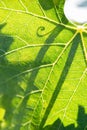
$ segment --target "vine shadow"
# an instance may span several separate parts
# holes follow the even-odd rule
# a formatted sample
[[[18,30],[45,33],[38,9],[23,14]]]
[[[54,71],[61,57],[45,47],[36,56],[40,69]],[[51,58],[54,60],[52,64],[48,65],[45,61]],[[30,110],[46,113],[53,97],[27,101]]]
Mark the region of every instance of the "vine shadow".
[[[62,86],[65,80],[71,66],[76,52],[80,41],[80,35],[78,34],[73,40],[72,46],[71,47],[67,58],[66,61],[65,65],[62,72],[60,76],[60,78],[54,91],[51,98],[47,108],[46,110],[43,118],[40,125],[40,130],[42,129],[45,124],[46,121],[49,115],[49,113],[50,113],[53,106],[55,102],[57,97],[58,97],[58,95],[60,92]]]
[[[67,126],[64,126],[63,122],[59,119],[58,119],[51,125],[46,126],[42,129],[40,130],[60,130],[58,129],[63,130],[87,130],[87,113],[86,115],[84,107],[79,105],[78,107],[78,111],[77,120],[76,119],[77,123],[77,127],[76,128],[75,124],[71,124]],[[61,123],[61,127],[59,129],[59,127]]]
[[[48,45],[52,44],[52,43],[54,40],[60,33],[64,28],[63,26],[58,27],[57,25],[51,32],[47,39],[46,39],[44,44],[38,53],[36,58],[34,62],[36,62],[37,65],[37,63],[41,64],[43,63],[41,63],[43,59],[45,54],[48,50],[50,46],[45,46],[45,44],[50,44]],[[20,125],[25,114],[24,110],[26,107],[27,102],[29,99],[30,95],[26,96],[28,97],[25,97],[20,106],[20,111],[17,117],[18,119],[17,125],[15,126],[14,130],[19,130],[21,127],[21,125]],[[38,90],[37,86],[34,85],[34,82],[38,74],[39,70],[38,68],[37,70],[36,70],[32,72],[28,81],[27,88],[25,92],[26,94],[32,91],[33,90]],[[38,33],[37,34],[38,36]]]
[[[21,128],[22,121],[24,117],[25,113],[24,109],[26,108],[27,102],[29,100],[29,96],[25,97],[21,103],[18,110],[17,114],[13,113],[14,109],[14,107],[12,103],[12,99],[14,98],[17,93],[18,95],[18,92],[19,90],[21,94],[24,91],[22,90],[21,89],[19,83],[18,85],[19,79],[15,78],[8,84],[7,84],[0,86],[0,93],[3,94],[2,99],[2,104],[5,109],[6,109],[6,113],[5,118],[10,126],[11,122],[14,115],[16,123],[13,129],[14,130],[20,130]],[[1,51],[1,55],[3,55],[0,60],[2,71],[1,69],[2,76],[0,81],[2,82],[3,81],[4,83],[4,78],[9,78],[7,77],[14,75],[12,74],[17,74],[21,72],[22,71],[26,68],[26,70],[30,68],[28,67],[30,63],[27,64],[27,66],[20,66],[19,64],[15,64],[13,65],[9,63],[5,55],[4,54],[8,51],[10,46],[14,40],[13,38],[7,35],[2,34],[1,33],[2,37],[0,37],[1,41],[0,39],[1,42],[2,40],[0,48],[5,51]],[[48,109],[50,113],[50,111],[49,107],[52,108],[53,106],[49,105],[53,103],[54,104],[56,97],[60,90],[62,86],[62,82],[64,82],[64,80],[62,81],[62,79],[63,75],[64,77],[65,78],[68,72],[67,71],[68,67],[67,69],[66,65],[62,73],[62,74],[55,91],[51,99],[52,103],[50,102],[47,109],[43,119],[41,123],[41,129],[39,130],[43,129],[43,125],[44,125],[47,119],[48,115]],[[38,74],[39,70],[40,69],[33,71],[30,76],[28,81],[26,91],[24,93],[25,95],[30,92],[34,90],[38,90],[37,86],[34,85],[34,82]],[[57,25],[48,37],[45,42],[45,44],[49,44],[53,42],[54,40],[60,33],[64,28],[63,26],[58,27]],[[42,61],[46,52],[47,52],[50,46],[46,46],[44,45],[40,50],[34,62],[37,63],[38,61],[40,65]],[[67,63],[69,62],[68,68],[69,66],[69,69],[72,62],[75,52],[74,50],[74,52],[70,53],[71,58],[70,62],[68,57],[67,62]],[[61,87],[57,88],[59,84],[60,83],[60,86]],[[3,28],[4,25],[0,27],[1,28]],[[6,47],[4,44],[6,41]],[[64,75],[64,71],[65,72],[65,76]],[[74,46],[72,47],[73,49],[74,47]],[[23,74],[22,78],[24,76]],[[76,45],[78,44],[74,44]],[[3,66],[4,64],[4,68]],[[11,92],[11,96],[10,94]],[[9,119],[10,121],[8,121]],[[76,47],[78,46],[75,46]]]
[[[0,82],[0,90],[1,100],[0,104],[6,111],[5,115],[5,119],[8,123],[10,126],[13,118],[14,117],[15,117],[16,123],[13,129],[15,130],[19,130],[21,128],[21,124],[24,116],[25,114],[24,110],[26,107],[27,101],[29,100],[29,96],[26,96],[23,100],[19,107],[17,114],[14,113],[14,107],[13,103],[12,103],[15,96],[20,92],[19,94],[24,93],[25,95],[30,92],[34,90],[38,90],[37,86],[34,85],[34,81],[35,81],[37,74],[38,76],[39,69],[35,71],[32,72],[28,81],[26,91],[24,92],[21,88],[19,83],[18,85],[19,80],[18,78],[14,78],[11,80],[9,80],[9,83],[5,83],[4,80],[8,80],[8,77],[13,77],[13,76],[18,74],[25,70],[26,67],[26,70],[29,69],[29,64],[31,63],[26,63],[28,64],[24,66],[20,66],[20,64],[15,64],[17,63],[12,64],[8,61],[6,56],[8,56],[4,54],[9,50],[9,49],[14,40],[13,37],[8,34],[3,34],[1,31],[0,34],[0,68],[1,68],[0,72],[2,76],[1,75]],[[57,25],[52,32],[50,34],[46,40],[44,44],[48,44],[52,43],[57,36],[64,28],[63,26],[58,27]],[[39,52],[34,62],[37,63],[38,61],[39,65],[40,65],[43,59],[45,54],[49,48],[51,46],[46,46],[44,45]],[[7,24],[4,24],[0,26],[0,30],[1,29]],[[22,81],[24,74],[21,79]],[[37,65],[38,67],[38,64]]]
[[[12,103],[12,99],[14,98],[18,91],[20,91],[21,94],[23,90],[21,90],[19,83],[18,85],[19,79],[16,78],[11,81],[13,82],[10,82],[10,84],[4,87],[5,88],[5,92],[3,88],[3,94],[4,93],[5,93],[2,99],[2,103],[7,112],[6,113],[5,119],[8,120],[8,118],[11,122],[11,120],[14,116],[16,122],[14,128],[12,129],[17,130],[21,129],[22,120],[23,120],[25,113],[25,109],[30,96],[31,95],[29,95],[24,98],[20,104],[17,114],[15,114],[13,113],[14,109]],[[45,44],[49,44],[50,45],[54,40],[61,32],[65,27],[63,26],[56,26],[51,32],[48,37],[45,41],[44,45],[40,50],[34,62],[38,65],[37,63],[39,63],[39,65],[40,65],[44,57],[44,56],[48,50],[50,46],[45,46]],[[5,56],[3,56],[5,57],[1,59],[4,59],[5,58],[2,63],[4,63],[6,59],[6,65],[8,64],[7,68],[6,67],[6,71],[7,71],[7,69],[8,67],[9,76],[11,72],[11,75],[14,74],[16,75],[17,74],[24,70],[24,68],[29,69],[29,67],[28,67],[30,63],[27,64],[27,66],[23,66],[23,67],[18,64],[15,64],[13,65],[9,63],[8,62]],[[38,90],[37,86],[34,85],[34,82],[38,74],[39,70],[38,68],[38,70],[32,71],[28,81],[26,90],[25,90],[24,94],[25,96],[28,92],[29,93],[34,90]],[[6,47],[7,50],[5,52],[9,49],[10,46],[13,41],[13,38],[11,36],[12,40],[12,41],[8,40],[9,42],[10,43],[8,47]],[[3,67],[2,71],[4,72],[4,76],[5,74],[6,73]],[[51,5],[49,8],[47,7],[47,9],[49,9],[53,7]],[[14,86],[14,89],[13,87],[9,87],[9,85],[12,86]],[[11,96],[7,96],[10,95],[10,92],[12,93]],[[5,78],[9,77],[8,76],[7,74]],[[23,74],[22,78],[24,76]],[[49,5],[45,5],[47,6],[48,6]],[[37,34],[39,37],[38,33]],[[2,40],[4,40],[3,38]],[[10,121],[9,123],[10,125]]]
[[[20,106],[20,110],[18,116],[17,114],[18,121],[14,129],[15,130],[19,130],[21,127],[21,125],[20,125],[25,114],[24,110],[26,106],[28,100],[30,96],[29,94],[27,97],[25,97]],[[27,88],[25,92],[26,95],[28,91],[28,93],[31,92],[33,90],[38,90],[37,86],[34,85],[34,82],[38,74],[39,70],[40,69],[36,70],[32,72],[28,81]],[[60,33],[65,27],[64,26],[60,26],[60,28],[57,24],[56,27],[52,30],[47,39],[46,39],[44,44],[49,44],[50,45],[50,42],[51,44],[54,40]],[[38,53],[36,58],[34,62],[38,65],[37,63],[39,63],[39,65],[40,65],[43,59],[45,54],[48,50],[50,46],[44,46],[46,45],[44,45],[40,50]],[[42,1],[44,0],[38,0],[40,5],[41,5],[42,9],[45,10],[51,10],[49,9],[54,8],[54,5],[53,0],[48,0],[50,1],[46,0]],[[42,30],[46,28],[40,26],[37,30],[37,34],[40,38],[41,37],[43,36],[39,35],[38,30],[41,29],[42,29]],[[61,19],[66,23],[68,22],[64,16],[64,13],[62,18],[63,18],[65,19]]]

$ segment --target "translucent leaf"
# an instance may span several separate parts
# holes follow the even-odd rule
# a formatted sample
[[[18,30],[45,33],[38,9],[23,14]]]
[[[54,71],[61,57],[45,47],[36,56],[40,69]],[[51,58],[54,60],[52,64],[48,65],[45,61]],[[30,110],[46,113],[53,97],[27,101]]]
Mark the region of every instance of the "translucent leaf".
[[[87,129],[87,92],[87,29],[86,24],[83,26],[75,26],[69,23],[65,17],[63,12],[64,0],[58,0],[56,4],[51,0],[14,0],[16,1],[8,0],[1,0],[0,3],[0,76],[0,107],[5,110],[4,121],[0,125],[0,130],[83,130]]]

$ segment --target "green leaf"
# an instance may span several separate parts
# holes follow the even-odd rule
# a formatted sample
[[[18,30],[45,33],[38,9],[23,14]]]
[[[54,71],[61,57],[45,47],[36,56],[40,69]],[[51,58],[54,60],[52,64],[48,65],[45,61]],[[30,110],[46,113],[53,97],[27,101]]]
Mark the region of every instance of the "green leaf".
[[[87,92],[87,26],[78,26],[74,27],[73,25],[69,23],[65,17],[63,12],[64,0],[59,0],[55,2],[51,0],[14,0],[16,1],[8,0],[1,0],[0,3],[0,76],[0,106],[5,112],[3,116],[3,119],[0,123],[0,130],[83,130],[87,129]]]

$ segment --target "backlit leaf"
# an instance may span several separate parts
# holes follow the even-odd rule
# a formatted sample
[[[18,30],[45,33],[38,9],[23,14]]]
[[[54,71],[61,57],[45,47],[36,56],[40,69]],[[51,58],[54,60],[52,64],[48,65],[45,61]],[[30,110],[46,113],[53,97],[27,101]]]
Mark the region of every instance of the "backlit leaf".
[[[77,26],[75,27],[67,21],[64,15],[63,8],[65,0],[58,0],[56,5],[53,0],[5,0],[0,0],[0,107],[5,109],[4,122],[6,124],[3,128],[3,125],[0,125],[0,130],[83,130],[87,129],[87,81],[87,26],[81,27]]]

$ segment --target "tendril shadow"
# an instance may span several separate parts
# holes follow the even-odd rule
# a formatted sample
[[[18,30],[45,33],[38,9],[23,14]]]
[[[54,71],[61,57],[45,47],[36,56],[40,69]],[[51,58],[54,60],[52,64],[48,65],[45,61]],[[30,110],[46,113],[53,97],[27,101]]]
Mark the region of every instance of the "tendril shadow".
[[[51,33],[53,30],[50,31],[46,33],[42,33],[45,31],[45,27],[44,26],[40,26],[37,30],[37,36],[42,37],[47,35]]]

